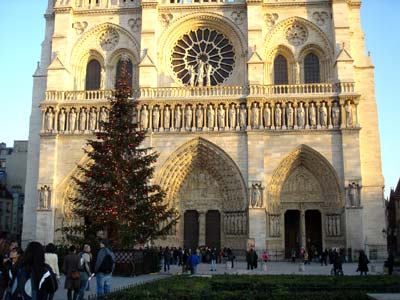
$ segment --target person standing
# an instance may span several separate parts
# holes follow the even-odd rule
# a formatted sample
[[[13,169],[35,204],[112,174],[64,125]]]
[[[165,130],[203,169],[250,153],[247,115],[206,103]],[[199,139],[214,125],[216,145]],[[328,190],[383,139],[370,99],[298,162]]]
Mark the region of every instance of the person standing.
[[[115,261],[116,261],[114,253],[107,247],[107,241],[104,240],[100,242],[100,249],[97,255],[97,257],[94,271],[96,275],[97,295],[100,299],[104,294],[110,293],[111,289],[111,283],[112,273],[115,267]]]
[[[164,251],[163,253],[164,261],[164,272],[169,272],[170,270],[171,253],[169,247],[167,246]]]
[[[78,295],[78,300],[83,300],[86,287],[88,285],[88,281],[90,277],[92,274],[90,266],[91,262],[91,248],[89,244],[84,244],[83,248],[83,252],[81,252],[79,256],[80,258],[80,283]]]
[[[200,262],[199,256],[196,253],[196,251],[192,251],[191,254],[188,259],[188,263],[190,266],[190,270],[192,275],[195,275],[197,272],[197,266]]]
[[[324,263],[326,267],[327,263],[328,251],[325,247],[325,250],[321,252],[321,267]]]
[[[66,277],[65,282],[64,288],[67,289],[67,296],[68,300],[76,300],[78,296],[78,293],[80,285],[80,274],[79,270],[80,262],[80,257],[76,253],[76,247],[72,245],[69,248],[69,253],[64,259],[63,266],[63,270]]]
[[[210,258],[211,256],[211,271],[216,271],[216,263],[218,254],[216,248],[213,248],[211,251]]]
[[[56,276],[58,283],[60,280],[60,274],[58,264],[58,257],[56,253],[56,248],[54,244],[52,243],[50,243],[46,246],[45,251],[45,263],[49,265],[52,269]],[[49,294],[49,300],[52,300],[54,296],[54,292],[53,294]]]
[[[235,257],[232,250],[229,248],[228,247],[227,252],[228,259],[231,263],[231,267],[233,270],[234,266],[234,261]]]
[[[364,275],[368,275],[367,274],[369,270],[368,267],[369,261],[364,251],[362,249],[359,254],[358,267],[357,271],[360,272],[360,276]]]

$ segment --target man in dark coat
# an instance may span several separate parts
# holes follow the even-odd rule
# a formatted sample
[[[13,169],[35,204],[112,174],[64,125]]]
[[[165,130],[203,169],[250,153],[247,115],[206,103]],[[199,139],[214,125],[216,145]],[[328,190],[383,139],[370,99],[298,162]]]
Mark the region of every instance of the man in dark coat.
[[[356,270],[360,272],[360,275],[367,275],[368,271],[369,271],[368,267],[369,261],[364,251],[362,250],[361,249],[359,256],[358,265],[358,269]]]
[[[76,250],[75,246],[70,246],[69,250],[69,254],[64,258],[63,267],[64,274],[66,275],[65,285],[65,289],[67,289],[67,294],[68,300],[77,300],[80,284],[80,274],[79,270],[80,264],[80,257],[76,254]],[[73,296],[72,294],[73,291]]]
[[[107,246],[109,244],[104,240],[100,242],[100,249],[97,256],[95,267],[96,280],[97,290],[97,295],[99,299],[105,294],[110,293],[111,289],[111,283],[112,273],[115,267],[116,258],[114,254]]]

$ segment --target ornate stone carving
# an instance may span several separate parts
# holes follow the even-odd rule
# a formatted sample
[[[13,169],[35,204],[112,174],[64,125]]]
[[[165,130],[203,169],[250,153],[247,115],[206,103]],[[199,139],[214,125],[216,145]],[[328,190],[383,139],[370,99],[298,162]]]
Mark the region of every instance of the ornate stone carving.
[[[259,112],[258,103],[254,102],[252,105],[251,112],[251,116],[252,128],[258,128],[259,126]]]
[[[103,123],[108,123],[108,109],[105,107],[101,107],[99,115],[99,126],[101,131],[104,130],[104,126]]]
[[[220,104],[218,109],[217,114],[218,127],[221,129],[225,128],[225,109],[223,104]]]
[[[230,128],[233,129],[236,127],[236,108],[235,104],[232,103],[230,106],[228,111],[229,125]]]
[[[346,127],[353,127],[354,123],[353,116],[353,105],[349,102],[351,101],[347,101],[345,108],[346,118]]]
[[[319,113],[319,118],[321,127],[327,127],[328,123],[328,117],[327,108],[324,101],[323,103],[322,101]]]
[[[137,32],[139,31],[141,27],[142,21],[140,17],[136,18],[133,18],[128,20],[128,24],[131,29],[132,32]]]
[[[149,117],[149,112],[146,105],[143,105],[140,116],[140,120],[141,128],[144,129],[148,129]]]
[[[213,29],[205,28],[198,28],[200,29],[190,31],[182,36],[175,44],[172,50],[171,59],[172,69],[179,81],[185,85],[196,86],[210,86],[219,85],[225,82],[231,75],[235,66],[235,54],[233,46],[230,40],[221,33]]]
[[[224,233],[228,235],[245,235],[247,232],[247,212],[235,211],[233,212],[225,212],[223,219],[223,223]]]
[[[267,104],[266,102],[263,113],[263,117],[264,127],[266,128],[270,128],[271,126],[271,109],[268,102]]]
[[[89,116],[89,130],[93,131],[96,130],[97,118],[97,111],[95,107],[91,107],[90,109]]]
[[[245,17],[243,12],[241,11],[234,11],[231,13],[231,17],[234,22],[238,25],[242,25],[244,21],[244,19]]]
[[[326,215],[325,220],[325,231],[327,236],[335,237],[337,236],[341,236],[341,216],[336,214],[332,214],[334,215]]]
[[[255,182],[251,185],[250,194],[250,200],[249,207],[252,208],[260,208],[264,207],[263,191],[264,189],[262,186],[261,182]]]
[[[84,107],[82,107],[79,114],[79,130],[81,131],[85,131],[86,129],[86,125],[87,117],[86,108]]]
[[[153,129],[157,130],[159,129],[160,119],[160,112],[158,106],[155,106],[152,111],[152,121]]]
[[[58,117],[58,127],[60,132],[62,132],[66,131],[66,112],[64,106],[60,111]]]
[[[196,109],[196,127],[199,129],[203,127],[203,117],[204,119],[203,112],[203,107],[202,105],[198,105]]]
[[[45,115],[45,131],[48,132],[52,132],[54,129],[54,112],[52,107],[49,107],[46,112]]]
[[[301,25],[297,23],[293,23],[286,31],[286,37],[289,43],[295,46],[297,46],[301,45],[305,43],[308,37],[308,33],[306,28]]]
[[[347,206],[352,207],[360,207],[361,205],[361,201],[360,197],[361,193],[361,189],[360,185],[356,182],[350,182],[348,186],[346,190],[347,190]]]
[[[245,104],[241,103],[243,104],[240,104],[239,113],[239,123],[240,129],[244,129],[246,128],[247,116],[247,110]]]
[[[267,27],[269,28],[273,27],[278,19],[279,19],[279,15],[275,13],[271,14],[268,13],[264,15],[264,20]]]
[[[39,189],[39,194],[38,209],[50,209],[51,207],[51,191],[49,186],[45,185]]]
[[[282,111],[280,107],[280,104],[278,103],[277,102],[274,113],[275,119],[275,126],[276,128],[280,128],[282,125]]]
[[[181,111],[180,105],[177,105],[174,113],[174,125],[175,129],[180,129],[181,127],[182,112]]]
[[[334,102],[332,108],[332,124],[335,128],[339,127],[340,123],[340,108],[337,102]]]
[[[309,110],[309,123],[311,127],[315,127],[316,125],[316,106],[315,108],[313,101],[310,105]]]
[[[292,128],[293,127],[294,117],[294,110],[291,103],[288,103],[288,105],[286,109],[286,113],[287,125],[288,128]]]
[[[280,237],[280,222],[281,216],[279,215],[269,215],[269,235],[272,237]]]
[[[186,129],[191,129],[192,125],[192,121],[193,113],[191,105],[189,105],[186,107],[185,114],[185,121]]]
[[[160,21],[163,27],[167,27],[173,19],[173,15],[171,14],[161,14],[160,17]]]
[[[313,17],[317,25],[322,26],[325,24],[326,20],[328,20],[328,13],[324,11],[320,12],[315,12],[313,13]]]
[[[118,32],[114,29],[110,27],[100,34],[99,39],[100,47],[101,45],[102,49],[106,51],[110,51],[114,49],[118,43],[119,41],[119,36]]]
[[[214,122],[215,114],[213,106],[211,104],[208,106],[207,113],[207,125],[209,128],[213,128],[214,126]]]
[[[69,130],[70,132],[74,132],[76,130],[76,126],[77,116],[75,108],[74,107],[72,108],[71,109],[69,113]]]
[[[299,128],[304,128],[305,124],[305,112],[302,101],[301,103],[300,101],[298,108],[297,106],[297,124]]]
[[[170,127],[170,118],[171,118],[170,116],[171,112],[168,105],[167,105],[164,110],[164,129],[169,129]]]
[[[81,34],[83,33],[88,26],[88,22],[84,21],[80,22],[77,22],[73,23],[73,27],[75,30],[76,34],[80,35]]]

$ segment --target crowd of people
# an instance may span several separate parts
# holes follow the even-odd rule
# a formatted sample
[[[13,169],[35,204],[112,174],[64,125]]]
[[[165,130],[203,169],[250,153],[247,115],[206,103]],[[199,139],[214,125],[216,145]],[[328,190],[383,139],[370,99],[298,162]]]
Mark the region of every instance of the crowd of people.
[[[29,243],[23,252],[17,241],[0,238],[0,299],[11,300],[52,300],[60,282],[59,260],[56,251],[56,246],[51,243],[45,246],[38,242],[34,241]],[[115,267],[115,263],[116,259],[114,254],[107,246],[107,241],[100,241],[100,248],[95,259],[91,251],[91,246],[85,243],[80,251],[75,245],[69,246],[68,253],[64,258],[61,270],[65,276],[65,280],[64,287],[67,291],[67,300],[83,300],[85,295],[85,291],[90,289],[90,278],[96,277],[97,296],[98,300],[111,291],[111,277]]]

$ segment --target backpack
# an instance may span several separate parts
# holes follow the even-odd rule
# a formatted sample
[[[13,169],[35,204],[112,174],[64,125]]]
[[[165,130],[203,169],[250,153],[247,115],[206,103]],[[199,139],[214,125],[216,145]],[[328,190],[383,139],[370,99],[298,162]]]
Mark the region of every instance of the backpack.
[[[80,261],[79,259],[78,267],[78,271],[83,272],[85,272],[85,270],[84,266],[85,262],[83,256],[83,252],[81,252],[80,254],[79,252]]]
[[[43,274],[41,279],[39,283],[39,291],[44,291],[50,294],[54,294],[57,291],[58,287],[58,283],[57,278],[50,266],[46,265],[45,268],[45,273]]]
[[[98,271],[99,272],[106,274],[110,274],[111,273],[113,268],[114,262],[110,254],[108,252],[103,259],[103,260],[100,265]]]

